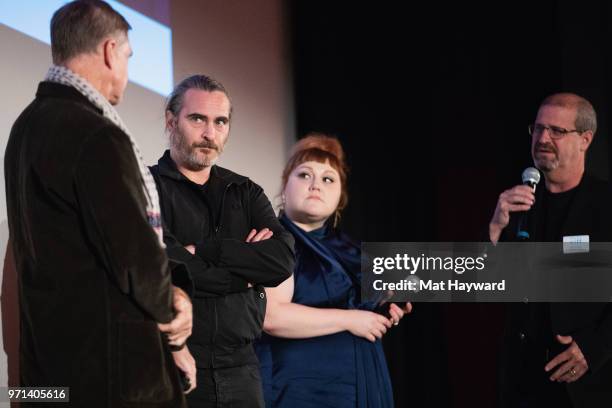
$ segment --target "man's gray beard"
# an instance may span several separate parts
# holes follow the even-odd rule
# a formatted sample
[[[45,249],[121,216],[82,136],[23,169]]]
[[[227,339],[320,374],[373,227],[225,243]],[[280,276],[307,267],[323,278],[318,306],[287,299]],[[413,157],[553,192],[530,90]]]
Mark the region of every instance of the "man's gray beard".
[[[558,167],[559,163],[559,159],[555,158],[551,160],[541,159],[534,159],[534,163],[537,168],[543,172],[548,172],[554,170]]]
[[[216,157],[212,159],[205,155],[202,158],[198,157],[196,149],[185,143],[185,138],[180,133],[176,132],[171,135],[170,140],[171,148],[175,153],[182,166],[192,171],[200,171],[215,164],[221,151],[217,151],[218,153]]]
[[[181,151],[179,154],[183,163],[183,166],[193,171],[198,171],[211,166],[215,163],[218,157],[211,159],[205,155],[203,158],[199,158],[193,148],[190,152],[185,152]]]

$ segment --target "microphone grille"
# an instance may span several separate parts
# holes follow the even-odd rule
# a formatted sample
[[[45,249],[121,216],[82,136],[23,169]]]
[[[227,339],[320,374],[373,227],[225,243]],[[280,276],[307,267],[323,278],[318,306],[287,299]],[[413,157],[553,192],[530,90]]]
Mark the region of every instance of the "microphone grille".
[[[538,184],[540,180],[540,173],[536,168],[532,167],[529,167],[523,171],[522,175],[522,179],[523,183]]]

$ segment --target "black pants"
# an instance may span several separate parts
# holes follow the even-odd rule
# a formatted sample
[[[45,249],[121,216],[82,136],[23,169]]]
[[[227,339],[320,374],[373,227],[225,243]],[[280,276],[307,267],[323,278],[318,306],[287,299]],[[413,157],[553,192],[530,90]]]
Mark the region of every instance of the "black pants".
[[[544,407],[567,408],[572,408],[572,403],[565,389],[565,385],[562,383],[551,383],[550,386],[544,387],[542,389],[534,390],[529,394],[520,396],[518,405],[515,405],[519,408],[540,408]]]
[[[197,369],[197,388],[187,395],[188,408],[264,408],[261,379],[258,365],[247,365],[238,367],[209,369]]]

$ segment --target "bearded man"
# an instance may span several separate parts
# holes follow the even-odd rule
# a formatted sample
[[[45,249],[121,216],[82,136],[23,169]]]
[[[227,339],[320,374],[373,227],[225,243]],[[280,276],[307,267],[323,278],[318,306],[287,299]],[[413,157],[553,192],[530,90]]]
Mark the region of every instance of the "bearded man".
[[[159,189],[165,241],[169,258],[177,263],[185,265],[194,283],[193,302],[194,323],[192,336],[181,353],[185,365],[196,358],[198,388],[188,396],[188,405],[196,407],[222,406],[264,407],[258,364],[252,343],[261,333],[266,303],[263,286],[277,286],[291,275],[294,265],[293,238],[281,226],[262,188],[249,179],[214,164],[224,148],[230,131],[231,104],[227,91],[218,81],[203,75],[194,75],[183,80],[170,95],[166,108],[166,127],[170,140],[170,148],[151,169]]]
[[[612,304],[608,303],[530,303],[512,304],[509,311],[501,360],[500,407],[556,407],[591,408],[612,406]],[[545,185],[535,192],[527,185],[518,185],[501,193],[489,227],[490,241],[515,241],[517,237],[518,212],[530,210],[531,214],[523,230],[533,242],[574,242],[578,237],[589,242],[612,242],[612,190],[608,183],[585,174],[587,153],[597,129],[596,113],[590,102],[583,97],[570,93],[558,93],[545,98],[539,108],[535,121],[529,128],[532,139],[532,156],[534,164],[543,173]]]

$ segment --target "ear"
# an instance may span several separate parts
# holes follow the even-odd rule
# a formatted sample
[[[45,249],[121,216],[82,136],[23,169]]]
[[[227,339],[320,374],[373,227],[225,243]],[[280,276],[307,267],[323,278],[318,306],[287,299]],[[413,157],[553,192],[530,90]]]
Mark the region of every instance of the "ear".
[[[112,38],[107,38],[102,44],[102,48],[104,59],[105,66],[112,70],[115,65],[116,59],[116,55],[117,41]]]
[[[165,112],[165,124],[166,130],[171,131],[173,131],[176,125],[176,121],[177,121],[175,116],[171,111],[167,110]]]
[[[581,145],[580,147],[581,151],[586,152],[592,142],[594,136],[592,130],[587,130],[589,131],[586,131],[580,135],[581,139]]]

